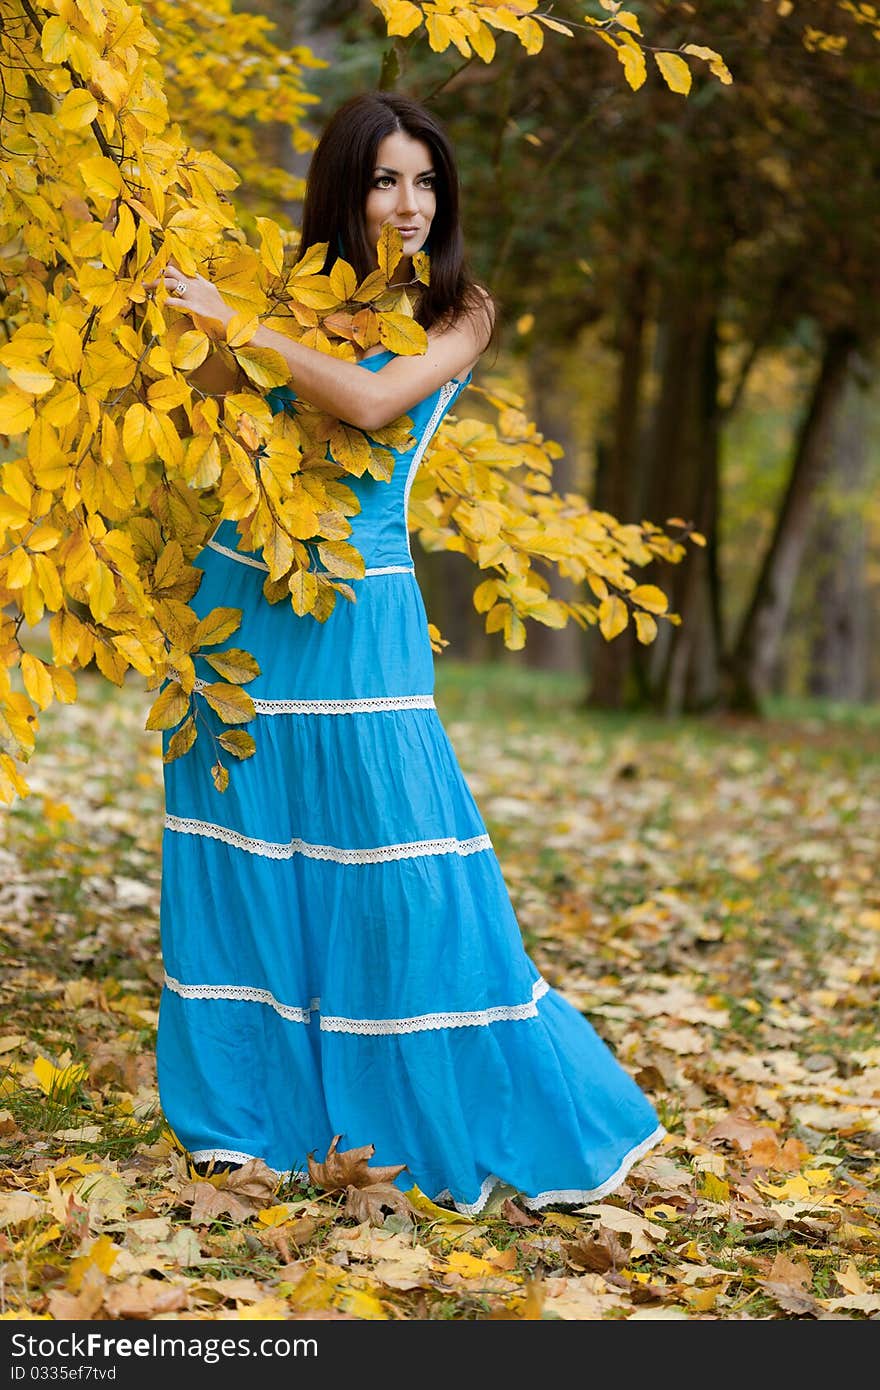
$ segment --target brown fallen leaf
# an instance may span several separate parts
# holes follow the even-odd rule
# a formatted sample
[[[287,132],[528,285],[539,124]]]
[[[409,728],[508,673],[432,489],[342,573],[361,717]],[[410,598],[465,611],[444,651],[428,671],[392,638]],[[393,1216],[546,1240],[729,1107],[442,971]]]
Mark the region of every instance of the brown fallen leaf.
[[[382,1225],[388,1211],[411,1218],[415,1215],[415,1210],[403,1191],[390,1182],[372,1182],[368,1185],[360,1187],[351,1185],[347,1188],[344,1215],[350,1217],[359,1222],[368,1222],[373,1225]],[[388,1171],[380,1169],[374,1171]]]
[[[705,1142],[711,1144],[721,1141],[726,1141],[732,1144],[742,1152],[748,1152],[759,1140],[770,1141],[778,1147],[777,1135],[769,1126],[757,1123],[741,1110],[737,1110],[713,1126],[705,1136]]]
[[[222,1216],[228,1216],[235,1221],[245,1221],[255,1214],[256,1208],[233,1193],[216,1187],[211,1182],[199,1181],[189,1185],[180,1192],[180,1202],[187,1205],[191,1203],[191,1221],[196,1224],[208,1224]]]
[[[510,1198],[506,1198],[501,1206],[500,1215],[508,1225],[519,1227],[540,1227],[542,1223],[540,1218],[520,1207]]]
[[[194,1180],[181,1189],[179,1199],[182,1204],[192,1203],[191,1221],[196,1222],[209,1222],[226,1213],[235,1221],[243,1221],[274,1202],[280,1178],[259,1159],[251,1159],[238,1170],[222,1172],[208,1178]]]
[[[773,1298],[784,1311],[800,1314],[808,1313],[818,1316],[822,1311],[822,1306],[808,1291],[812,1278],[810,1267],[805,1261],[794,1262],[785,1254],[780,1252],[776,1255],[767,1280],[756,1280],[758,1285]]]
[[[600,1225],[594,1234],[581,1236],[577,1241],[563,1241],[563,1247],[570,1264],[577,1269],[598,1273],[602,1273],[609,1269],[616,1269],[625,1265],[630,1257],[628,1236],[626,1245],[613,1230]]]
[[[144,1278],[115,1285],[106,1290],[103,1301],[105,1310],[114,1317],[122,1319],[148,1319],[158,1315],[178,1311],[187,1306],[187,1290],[155,1279]]]
[[[406,1169],[406,1164],[369,1168],[369,1160],[376,1150],[373,1144],[338,1152],[336,1147],[342,1135],[335,1135],[323,1161],[315,1162],[312,1152],[307,1157],[309,1177],[312,1185],[329,1192],[342,1191],[349,1187],[364,1188],[378,1184],[388,1184]]]
[[[104,1301],[106,1286],[106,1277],[97,1267],[93,1266],[86,1272],[77,1294],[62,1290],[52,1290],[48,1296],[48,1309],[53,1319],[60,1321],[87,1321],[94,1320]]]

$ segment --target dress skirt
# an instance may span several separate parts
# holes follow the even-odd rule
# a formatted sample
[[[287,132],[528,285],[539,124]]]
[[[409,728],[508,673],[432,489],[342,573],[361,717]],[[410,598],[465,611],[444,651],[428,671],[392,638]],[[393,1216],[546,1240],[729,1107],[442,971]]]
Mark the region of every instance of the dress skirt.
[[[649,1101],[582,1015],[545,981],[529,958],[489,835],[435,707],[433,655],[405,523],[409,491],[429,440],[470,377],[450,382],[412,409],[413,444],[396,454],[392,480],[346,478],[360,502],[351,537],[368,567],[352,602],[341,596],[324,624],[263,598],[265,567],[258,554],[238,551],[236,524],[224,521],[194,562],[204,575],[192,605],[201,617],[217,605],[242,609],[242,625],[223,646],[244,647],[256,657],[261,673],[245,687],[256,703],[254,757],[230,763],[229,788],[219,794],[210,775],[215,746],[204,725],[191,752],[164,766],[166,816],[162,854],[161,940],[165,975],[159,1014],[157,1060],[160,1099],[167,1122],[192,1159],[243,1162],[256,1156],[280,1174],[305,1175],[310,1154],[320,1161],[338,1134],[338,1149],[374,1145],[374,1165],[406,1164],[396,1182],[475,1214],[498,1182],[514,1188],[532,1208],[586,1201],[613,1191],[635,1161],[665,1134]],[[364,369],[381,370],[389,353],[362,359]],[[215,734],[227,727],[199,701]],[[211,668],[196,661],[201,680],[217,679]]]

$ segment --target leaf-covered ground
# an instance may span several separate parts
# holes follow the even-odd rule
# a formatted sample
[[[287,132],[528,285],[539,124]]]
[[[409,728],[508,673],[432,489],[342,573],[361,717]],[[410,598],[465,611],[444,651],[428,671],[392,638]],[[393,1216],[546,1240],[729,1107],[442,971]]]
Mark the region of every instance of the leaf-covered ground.
[[[120,692],[83,675],[81,703],[46,712],[42,747],[29,769],[34,792],[0,821],[2,973],[0,1042],[0,1315],[7,1318],[315,1319],[877,1318],[880,1314],[880,1045],[876,1032],[880,930],[878,859],[880,721],[872,711],[789,710],[762,723],[595,715],[578,709],[579,682],[508,667],[466,668],[438,661],[438,705],[498,852],[529,951],[549,981],[586,1014],[653,1099],[670,1135],[612,1196],[587,1208],[531,1215],[504,1192],[473,1222],[383,1186],[365,1154],[332,1155],[307,1188],[276,1184],[263,1165],[201,1181],[168,1136],[157,1108],[153,1047],[161,974],[158,939],[162,790],[158,740],[142,730],[150,698],[136,681]]]

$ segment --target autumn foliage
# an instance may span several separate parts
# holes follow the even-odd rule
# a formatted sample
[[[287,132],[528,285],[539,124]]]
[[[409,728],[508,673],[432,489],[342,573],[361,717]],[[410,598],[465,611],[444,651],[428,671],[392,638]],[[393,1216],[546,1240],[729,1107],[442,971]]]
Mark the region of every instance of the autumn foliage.
[[[290,376],[280,354],[250,345],[261,322],[320,351],[346,358],[379,342],[399,355],[423,351],[426,335],[414,318],[419,286],[431,273],[427,257],[416,257],[412,283],[390,286],[402,249],[393,228],[378,248],[379,268],[361,284],[343,259],[324,274],[327,245],[300,248],[295,234],[270,217],[241,217],[231,199],[241,175],[228,159],[250,160],[248,119],[286,118],[298,148],[309,149],[303,71],[318,62],[302,47],[278,61],[270,84],[265,20],[216,6],[233,26],[220,42],[198,5],[88,0],[2,0],[2,210],[4,347],[0,348],[0,432],[8,441],[0,504],[0,799],[27,793],[20,765],[34,749],[40,713],[53,700],[76,700],[76,671],[92,663],[116,685],[134,668],[158,694],[147,727],[176,730],[168,756],[183,754],[195,739],[194,701],[204,699],[231,725],[248,723],[255,709],[244,687],[258,669],[245,650],[216,651],[238,627],[239,611],[220,608],[200,620],[189,606],[201,576],[192,561],[221,518],[237,521],[243,548],[260,550],[269,569],[264,594],[309,620],[325,621],[337,600],[355,601],[349,581],[363,574],[363,559],[347,539],[358,504],[346,476],[391,477],[392,448],[406,445],[411,422],[405,417],[369,436],[305,404],[273,416],[265,394]],[[488,576],[476,586],[475,606],[512,649],[524,645],[528,618],[554,627],[595,624],[610,639],[634,617],[639,641],[652,642],[659,618],[677,622],[658,586],[637,584],[631,570],[656,558],[677,562],[685,548],[656,524],[621,525],[577,496],[552,492],[552,464],[562,451],[529,421],[519,398],[496,386],[472,391],[482,402],[481,419],[449,418],[436,438],[412,498],[412,521],[426,546],[462,551]],[[381,0],[390,35],[410,34],[424,23],[431,48],[460,47],[490,62],[496,29],[513,32],[530,53],[540,50],[545,28],[566,33],[566,25],[532,13],[536,5],[410,4]],[[185,273],[206,273],[236,313],[221,342],[211,328],[170,310],[145,287],[171,259]],[[216,351],[238,372],[239,389],[220,398],[199,390],[188,374]],[[638,20],[617,5],[597,31],[624,54],[641,51]],[[203,144],[216,108],[218,64],[234,95],[216,121],[216,150],[197,147],[176,117],[189,108]],[[254,51],[255,95],[232,78],[232,39]],[[589,603],[553,598],[545,569],[588,583]],[[250,733],[233,729],[223,737],[228,752],[242,758],[254,750]],[[27,632],[47,621],[51,661],[28,649]],[[204,657],[220,679],[197,683],[194,657]],[[315,569],[307,542],[315,544],[323,569]],[[271,173],[262,195],[282,190]],[[681,71],[659,62],[665,80]],[[632,57],[623,66],[633,86]]]

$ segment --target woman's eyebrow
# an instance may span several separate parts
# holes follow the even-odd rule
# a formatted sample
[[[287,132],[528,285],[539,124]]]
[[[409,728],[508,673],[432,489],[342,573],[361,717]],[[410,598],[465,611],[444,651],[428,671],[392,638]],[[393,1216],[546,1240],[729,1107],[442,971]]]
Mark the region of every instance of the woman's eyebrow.
[[[386,166],[376,166],[376,172],[380,171],[397,176],[401,172]],[[424,175],[434,173],[434,169],[432,168],[420,172],[416,177],[423,177]]]

